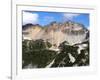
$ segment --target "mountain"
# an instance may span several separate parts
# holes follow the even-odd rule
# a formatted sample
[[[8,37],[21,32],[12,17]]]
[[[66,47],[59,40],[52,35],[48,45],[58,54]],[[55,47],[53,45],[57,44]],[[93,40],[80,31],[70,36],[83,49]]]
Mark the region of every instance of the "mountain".
[[[32,68],[44,68],[61,67],[66,67],[83,66],[88,66],[89,64],[90,59],[89,58],[89,35],[89,30],[85,28],[86,27],[82,24],[70,21],[68,21],[63,23],[51,22],[50,24],[43,26],[42,26],[38,24],[29,24],[31,23],[22,26],[22,34],[23,38],[22,43],[22,67],[23,69]]]
[[[69,45],[67,41],[65,41],[61,43],[60,44],[58,48],[59,50],[57,51],[53,49],[50,49],[52,45],[52,44],[41,39],[39,39],[34,41],[32,40],[26,40],[22,41],[22,67],[23,69],[44,68],[49,68],[64,67],[68,67],[83,66],[89,66],[90,59],[89,56],[89,40],[85,41],[84,42],[72,45]]]
[[[35,40],[42,39],[42,40],[50,42],[53,46],[54,47],[58,47],[60,44],[61,43],[65,41],[66,41],[71,45],[72,45],[83,42],[87,39],[89,38],[89,31],[85,28],[83,24],[78,23],[70,21],[68,21],[64,23],[51,22],[48,26],[47,24],[44,28],[44,26],[40,26],[39,24],[32,25],[34,24],[29,24],[23,25],[22,30],[23,40],[27,39],[30,40]]]

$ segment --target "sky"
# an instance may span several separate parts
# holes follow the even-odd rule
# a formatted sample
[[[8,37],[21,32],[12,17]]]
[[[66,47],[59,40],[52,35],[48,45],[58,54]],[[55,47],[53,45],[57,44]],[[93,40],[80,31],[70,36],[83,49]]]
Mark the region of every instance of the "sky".
[[[43,12],[37,11],[39,12],[33,11],[23,11],[23,25],[30,23],[34,24],[38,24],[42,26],[48,25],[49,24],[54,21],[55,21],[59,23],[63,23],[70,20],[75,22],[83,24],[86,28],[89,28],[89,14],[87,13],[74,13],[60,12]]]

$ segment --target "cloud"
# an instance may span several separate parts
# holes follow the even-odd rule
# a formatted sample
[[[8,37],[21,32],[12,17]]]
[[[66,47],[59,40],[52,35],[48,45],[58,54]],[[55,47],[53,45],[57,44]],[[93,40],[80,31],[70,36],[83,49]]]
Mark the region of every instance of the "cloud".
[[[44,21],[48,21],[46,20],[53,21],[54,19],[54,17],[50,16],[45,16],[44,19]]]
[[[54,21],[54,17],[52,16],[45,16],[43,19],[43,21],[49,23],[53,21]]]
[[[71,20],[75,17],[79,16],[80,14],[69,13],[65,13],[64,16],[66,19]]]
[[[90,27],[87,27],[88,30],[90,30]]]
[[[23,14],[23,25],[30,23],[34,24],[38,22],[38,19],[39,15],[35,13],[28,12],[24,11]]]

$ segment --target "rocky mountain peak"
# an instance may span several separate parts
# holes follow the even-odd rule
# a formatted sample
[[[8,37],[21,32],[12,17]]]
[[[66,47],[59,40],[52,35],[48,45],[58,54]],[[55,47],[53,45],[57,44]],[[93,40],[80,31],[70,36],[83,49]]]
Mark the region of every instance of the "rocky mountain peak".
[[[70,44],[72,45],[74,44],[83,42],[86,38],[88,39],[87,33],[89,33],[89,31],[85,28],[83,24],[78,23],[70,21],[69,21],[62,23],[58,23],[54,21],[55,22],[53,22],[46,26],[45,27],[38,24],[32,25],[34,24],[28,24],[23,26],[23,32],[22,36],[23,34],[23,39],[29,39],[29,38],[32,39],[33,40],[42,39],[47,41],[54,45],[59,46],[59,44],[65,41],[66,41]],[[28,37],[28,38],[24,38],[27,37]],[[25,34],[26,33],[28,34]]]

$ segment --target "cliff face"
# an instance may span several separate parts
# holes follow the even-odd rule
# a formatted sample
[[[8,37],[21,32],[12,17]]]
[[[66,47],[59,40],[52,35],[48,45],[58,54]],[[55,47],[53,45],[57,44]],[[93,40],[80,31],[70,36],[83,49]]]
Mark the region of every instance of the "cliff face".
[[[23,37],[23,41],[24,39],[33,40],[42,39],[42,40],[50,42],[51,44],[56,46],[57,48],[59,45],[59,44],[65,41],[66,41],[71,45],[84,42],[86,40],[87,34],[90,32],[81,24],[69,21],[64,23],[59,23],[53,22],[48,25],[44,27],[41,26],[37,24],[38,25],[34,25],[30,24],[24,25],[22,30],[23,34],[22,33]]]
[[[22,42],[22,67],[23,69],[32,68],[44,68],[61,67],[66,67],[83,66],[89,66],[90,59],[89,58],[89,31],[81,24],[69,21],[64,23],[59,23],[53,22],[50,24],[44,27],[37,24],[36,25],[30,24],[24,25],[22,28],[23,41]]]

